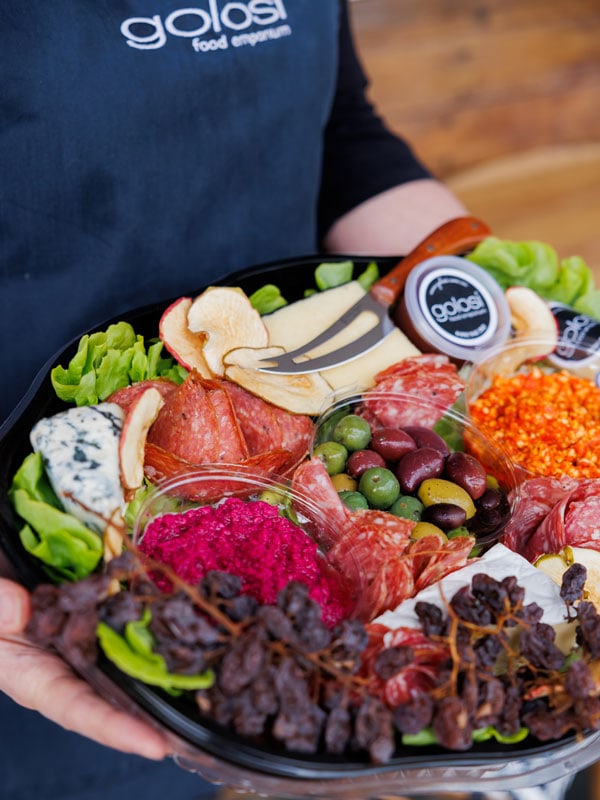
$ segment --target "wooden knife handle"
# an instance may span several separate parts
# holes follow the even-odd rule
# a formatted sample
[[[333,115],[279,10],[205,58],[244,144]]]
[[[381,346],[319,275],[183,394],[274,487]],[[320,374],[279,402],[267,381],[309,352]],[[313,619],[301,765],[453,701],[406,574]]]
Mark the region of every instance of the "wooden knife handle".
[[[424,239],[383,277],[378,280],[371,288],[371,293],[378,301],[387,306],[392,306],[397,299],[404,287],[406,280],[411,269],[419,263],[433,256],[464,253],[472,249],[481,241],[491,235],[491,229],[483,222],[471,216],[466,216],[453,219],[440,226]]]

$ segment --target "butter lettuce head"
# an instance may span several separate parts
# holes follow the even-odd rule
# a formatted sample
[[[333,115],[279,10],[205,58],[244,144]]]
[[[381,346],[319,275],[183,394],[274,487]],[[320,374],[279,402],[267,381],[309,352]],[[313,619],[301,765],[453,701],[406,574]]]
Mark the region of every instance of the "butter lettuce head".
[[[517,242],[488,236],[466,258],[484,269],[505,289],[513,285],[525,286],[533,290],[543,298],[568,305],[595,318],[600,319],[600,294],[596,288],[592,271],[581,257],[573,256],[560,260],[556,250],[547,243],[536,241]]]
[[[163,355],[163,342],[157,341],[147,346],[142,336],[137,334],[129,323],[119,322],[109,326],[106,331],[85,335],[80,340],[77,352],[66,367],[58,366],[51,371],[51,383],[58,397],[64,401],[79,405],[92,405],[104,400],[117,390],[136,382],[158,378],[167,378],[181,384],[187,374],[186,370],[175,362],[171,357]]]

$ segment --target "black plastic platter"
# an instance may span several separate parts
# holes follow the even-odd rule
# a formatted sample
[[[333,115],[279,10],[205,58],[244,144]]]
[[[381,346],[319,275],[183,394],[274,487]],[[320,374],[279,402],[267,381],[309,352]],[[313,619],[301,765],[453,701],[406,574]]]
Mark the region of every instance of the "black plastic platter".
[[[107,699],[152,721],[167,732],[173,744],[174,757],[183,767],[199,772],[209,779],[267,793],[285,793],[285,797],[336,796],[365,798],[393,792],[472,791],[476,780],[478,788],[489,789],[536,785],[577,772],[600,757],[600,733],[578,739],[572,736],[547,745],[530,738],[516,745],[478,744],[466,753],[455,753],[432,747],[407,749],[385,765],[376,765],[349,757],[307,756],[245,739],[202,719],[193,703],[175,699],[122,674],[107,662],[83,676]],[[6,495],[13,476],[30,449],[29,431],[37,420],[66,408],[56,397],[50,384],[49,371],[57,364],[66,365],[76,351],[80,335],[46,363],[15,410],[0,430],[0,543],[22,583],[31,589],[48,578],[42,569],[21,547],[18,534],[19,524]],[[262,266],[229,275],[218,283],[242,287],[248,294],[266,283],[275,283],[290,302],[301,297],[305,288],[312,285],[314,268],[324,260],[320,257],[306,257]],[[174,297],[161,303],[137,309],[117,318],[131,323],[136,332],[148,339],[157,338],[159,317]],[[327,260],[353,260],[357,275],[374,259],[384,274],[398,259],[341,256]],[[192,296],[203,290],[200,286],[187,293]],[[94,328],[101,331],[116,318]]]

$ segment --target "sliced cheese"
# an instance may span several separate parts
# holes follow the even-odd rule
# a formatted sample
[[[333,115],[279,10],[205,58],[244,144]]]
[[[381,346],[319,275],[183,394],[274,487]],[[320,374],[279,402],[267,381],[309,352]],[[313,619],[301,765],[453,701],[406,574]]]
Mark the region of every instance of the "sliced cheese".
[[[283,347],[285,351],[291,351],[304,345],[336,321],[366,294],[358,282],[353,281],[338,287],[321,292],[290,304],[264,317],[263,320],[269,334],[269,345]],[[321,370],[319,374],[335,393],[363,390],[372,386],[375,374],[391,365],[420,352],[399,329],[394,329],[376,347],[359,357],[342,365]],[[309,353],[309,357],[316,357],[335,350],[359,338],[373,326],[374,318],[373,313],[365,312],[357,317],[337,335]]]

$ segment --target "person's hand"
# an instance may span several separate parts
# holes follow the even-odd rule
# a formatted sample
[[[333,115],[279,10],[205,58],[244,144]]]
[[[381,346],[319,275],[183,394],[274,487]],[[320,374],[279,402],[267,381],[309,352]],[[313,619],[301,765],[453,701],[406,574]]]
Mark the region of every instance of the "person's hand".
[[[65,728],[125,753],[134,753],[157,761],[168,755],[167,742],[159,732],[144,722],[114,708],[98,696],[89,685],[77,677],[62,659],[31,644],[22,635],[30,614],[30,596],[21,585],[5,578],[0,578],[0,690],[24,707],[35,710]]]

